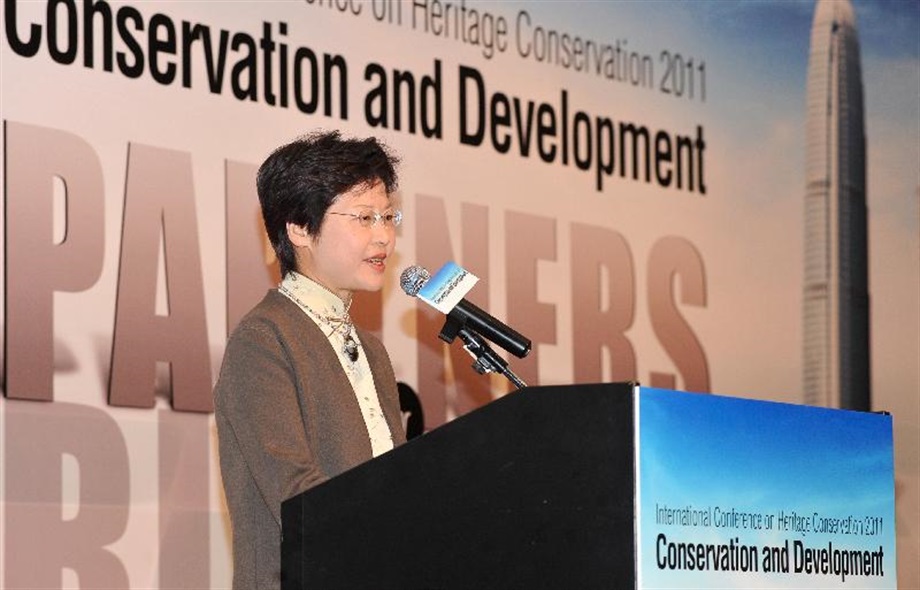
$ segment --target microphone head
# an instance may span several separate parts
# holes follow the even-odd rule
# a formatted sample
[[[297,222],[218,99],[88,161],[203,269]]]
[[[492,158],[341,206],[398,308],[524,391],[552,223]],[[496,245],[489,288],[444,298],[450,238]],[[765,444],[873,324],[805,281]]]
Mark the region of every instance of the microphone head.
[[[430,278],[430,273],[425,267],[414,265],[405,269],[402,273],[400,279],[400,284],[405,293],[411,297],[415,297],[419,291]]]

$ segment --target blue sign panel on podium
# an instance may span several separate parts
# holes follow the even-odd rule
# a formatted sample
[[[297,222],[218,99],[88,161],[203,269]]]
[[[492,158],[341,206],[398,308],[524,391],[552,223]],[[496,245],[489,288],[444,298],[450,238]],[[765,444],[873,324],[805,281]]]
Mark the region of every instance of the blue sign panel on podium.
[[[637,587],[642,588],[896,588],[895,518],[892,419],[885,415],[671,391],[639,387],[636,396]]]

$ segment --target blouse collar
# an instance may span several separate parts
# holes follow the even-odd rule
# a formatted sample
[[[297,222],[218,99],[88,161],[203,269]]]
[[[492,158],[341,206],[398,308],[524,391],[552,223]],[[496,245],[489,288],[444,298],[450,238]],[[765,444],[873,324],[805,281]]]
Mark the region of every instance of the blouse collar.
[[[345,302],[337,295],[327,288],[310,278],[292,270],[287,274],[280,286],[293,294],[298,301],[307,306],[317,314],[324,316],[339,317],[347,316],[352,301]]]

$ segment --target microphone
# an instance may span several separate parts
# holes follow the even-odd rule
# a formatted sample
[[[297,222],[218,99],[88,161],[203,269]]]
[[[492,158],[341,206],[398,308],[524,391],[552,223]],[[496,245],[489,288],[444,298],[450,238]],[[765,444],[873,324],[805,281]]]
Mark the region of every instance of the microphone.
[[[460,299],[449,311],[439,310],[460,322],[465,326],[519,358],[524,358],[530,352],[531,346],[530,340],[492,316],[474,304],[464,299]],[[414,265],[405,269],[401,274],[400,285],[407,295],[418,298],[438,309],[431,301],[419,296],[419,292],[431,278],[429,271],[422,266]]]

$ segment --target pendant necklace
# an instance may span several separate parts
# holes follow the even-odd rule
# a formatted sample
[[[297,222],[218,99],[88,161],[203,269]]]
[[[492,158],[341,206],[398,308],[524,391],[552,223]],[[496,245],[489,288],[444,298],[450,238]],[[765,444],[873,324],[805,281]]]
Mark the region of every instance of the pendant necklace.
[[[355,363],[359,357],[359,348],[357,343],[353,336],[353,324],[348,313],[351,304],[350,300],[346,305],[344,315],[340,317],[320,314],[305,303],[291,290],[281,283],[278,289],[295,302],[312,316],[318,319],[332,329],[330,336],[342,330],[344,343],[342,348],[342,352],[350,362]]]

